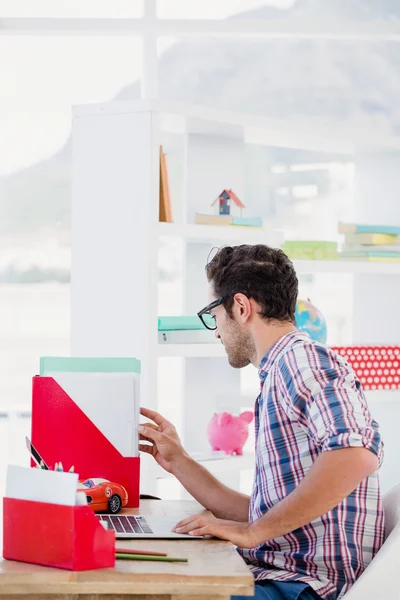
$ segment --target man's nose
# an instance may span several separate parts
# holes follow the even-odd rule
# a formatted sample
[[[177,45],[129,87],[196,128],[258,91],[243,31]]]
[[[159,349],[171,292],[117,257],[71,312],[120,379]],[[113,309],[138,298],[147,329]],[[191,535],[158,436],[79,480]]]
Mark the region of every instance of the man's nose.
[[[215,337],[218,339],[220,339],[220,335],[217,328],[216,330],[215,328]]]

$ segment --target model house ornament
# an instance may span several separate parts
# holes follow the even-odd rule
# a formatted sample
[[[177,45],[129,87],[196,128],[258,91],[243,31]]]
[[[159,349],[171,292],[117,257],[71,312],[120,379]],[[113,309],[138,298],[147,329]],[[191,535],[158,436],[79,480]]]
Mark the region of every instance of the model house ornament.
[[[235,217],[242,217],[242,210],[245,206],[238,197],[232,190],[228,190],[224,189],[216,200],[210,205],[215,208],[217,215],[229,215]]]

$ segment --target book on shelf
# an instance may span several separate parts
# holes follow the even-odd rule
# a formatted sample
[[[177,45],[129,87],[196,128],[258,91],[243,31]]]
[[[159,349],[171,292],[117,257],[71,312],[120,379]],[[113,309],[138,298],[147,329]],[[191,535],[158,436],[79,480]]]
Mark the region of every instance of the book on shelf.
[[[282,249],[289,258],[295,260],[336,260],[338,256],[337,242],[312,240],[287,240],[282,244]]]
[[[203,328],[203,330],[198,329],[188,330],[180,330],[158,331],[158,340],[159,344],[197,344],[220,343],[220,339],[217,339],[213,331]]]
[[[374,262],[400,262],[400,252],[351,252],[341,251],[339,254],[339,258],[345,260],[362,260]]]
[[[195,224],[212,225],[228,226],[237,227],[242,227],[263,228],[263,219],[260,217],[244,217],[228,215],[212,215],[206,214],[196,213],[195,218]]]
[[[172,209],[168,172],[166,156],[161,145],[159,151],[160,155],[160,173],[159,180],[160,178],[159,195],[159,222],[173,222]]]
[[[344,233],[345,240],[345,244],[348,246],[357,245],[355,246],[364,245],[370,245],[374,246],[387,245],[396,245],[399,243],[399,239],[397,235],[376,233]]]
[[[370,252],[377,252],[380,254],[383,252],[396,253],[400,253],[400,244],[395,245],[389,244],[391,245],[387,245],[381,244],[383,245],[345,245],[341,246],[341,252],[362,254]]]
[[[158,331],[165,331],[200,330],[204,330],[208,331],[202,322],[197,315],[193,316],[160,316],[158,319]]]
[[[343,234],[350,233],[373,233],[400,236],[400,225],[395,225],[365,224],[349,223],[339,222],[338,227],[338,232]]]
[[[380,257],[356,256],[352,256],[346,255],[348,256],[339,256],[340,260],[344,261],[373,262],[400,263],[400,258],[390,258]]]
[[[215,336],[214,332],[206,328],[197,315],[195,316],[162,316],[158,318],[158,342],[161,344],[185,344],[208,343],[220,342]]]

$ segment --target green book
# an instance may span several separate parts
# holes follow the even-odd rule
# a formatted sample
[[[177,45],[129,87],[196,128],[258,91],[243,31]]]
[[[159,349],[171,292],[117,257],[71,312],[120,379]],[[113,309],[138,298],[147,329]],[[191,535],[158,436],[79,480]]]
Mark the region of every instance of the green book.
[[[335,249],[337,248],[337,242],[332,241],[314,240],[287,240],[284,242],[284,246],[291,247],[308,248],[308,247],[312,248],[316,248],[316,247],[320,248]]]
[[[133,358],[106,358],[101,357],[97,358],[87,357],[40,357],[40,375],[43,376],[53,373],[69,372],[94,373],[135,373],[140,374],[141,366],[140,360]]]
[[[316,241],[312,240],[308,241],[298,240],[291,240],[283,242],[282,249],[289,258],[296,260],[337,260],[337,242],[325,241]]]

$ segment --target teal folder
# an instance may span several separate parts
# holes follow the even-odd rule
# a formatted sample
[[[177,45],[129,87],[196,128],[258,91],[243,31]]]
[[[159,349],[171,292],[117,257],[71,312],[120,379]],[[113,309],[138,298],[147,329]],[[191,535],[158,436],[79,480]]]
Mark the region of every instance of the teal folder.
[[[161,331],[186,330],[201,330],[206,329],[201,321],[198,316],[162,316],[158,318],[158,330]]]
[[[98,358],[84,357],[40,357],[40,375],[43,376],[50,373],[61,372],[69,373],[74,372],[91,373],[135,373],[140,374],[141,366],[140,361],[135,358],[110,358],[102,357]]]

